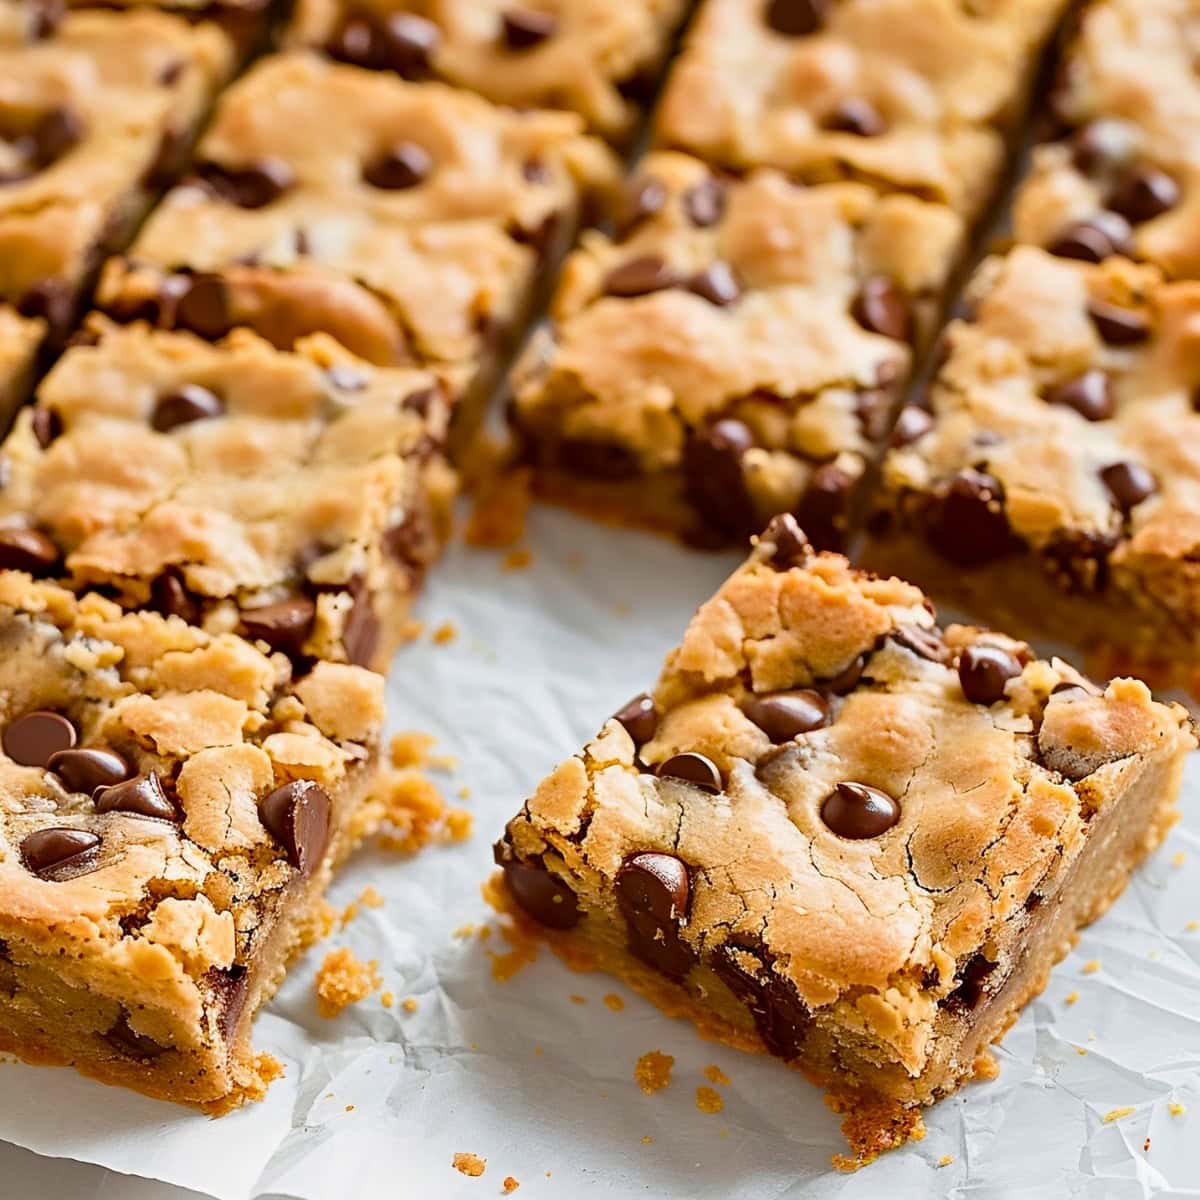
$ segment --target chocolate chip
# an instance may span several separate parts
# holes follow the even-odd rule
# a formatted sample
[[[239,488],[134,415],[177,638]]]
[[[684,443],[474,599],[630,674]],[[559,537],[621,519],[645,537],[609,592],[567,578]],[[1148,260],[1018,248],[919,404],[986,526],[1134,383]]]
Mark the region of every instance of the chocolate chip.
[[[942,635],[941,630],[912,624],[898,626],[889,636],[892,640],[918,657],[928,661],[940,663],[948,660],[949,652]]]
[[[894,826],[899,821],[900,809],[898,802],[884,792],[871,786],[855,782],[842,782],[837,785],[822,804],[820,815],[827,827],[838,836],[847,839],[860,840],[878,837]]]
[[[179,289],[178,296],[164,295],[162,301],[164,312],[174,300],[173,323],[206,339],[216,340],[228,333],[232,324],[229,312],[224,281],[217,275],[197,274],[190,277],[181,275],[173,286]]]
[[[77,740],[77,731],[70,720],[59,713],[47,710],[36,710],[25,714],[9,724],[3,733],[2,743],[5,754],[13,761],[21,765],[46,768],[53,754],[75,747]]]
[[[839,102],[827,116],[824,125],[826,129],[862,137],[876,137],[886,132],[887,126],[882,116],[872,103],[862,97],[848,97]]]
[[[184,58],[174,58],[166,63],[159,73],[158,81],[161,86],[170,88],[175,86],[183,76],[188,64]]]
[[[1099,301],[1092,301],[1088,308],[1088,313],[1101,338],[1108,344],[1120,346],[1135,345],[1144,341],[1150,336],[1150,327],[1148,321],[1141,313]]]
[[[328,794],[314,782],[307,780],[295,780],[275,789],[259,802],[259,815],[264,827],[285,850],[291,865],[300,871],[301,877],[308,877],[320,864],[329,840],[331,804]]]
[[[291,598],[256,608],[243,610],[241,614],[242,625],[248,638],[263,640],[274,650],[280,650],[290,654],[299,654],[309,634],[315,617],[315,603],[310,597],[298,595]]]
[[[609,295],[625,298],[637,297],[676,286],[680,281],[679,275],[662,259],[653,255],[645,255],[628,260],[609,271],[604,280],[603,289]]]
[[[658,726],[658,715],[654,701],[648,694],[643,693],[635,697],[613,715],[613,719],[624,727],[638,749],[654,737]]]
[[[733,270],[728,263],[718,260],[693,275],[687,282],[688,290],[717,306],[728,306],[741,297],[741,287]]]
[[[1100,211],[1087,220],[1074,223],[1062,231],[1047,248],[1053,255],[1097,264],[1114,255],[1131,255],[1133,251],[1132,230],[1125,218],[1116,212]]]
[[[710,176],[685,191],[681,199],[682,206],[691,223],[696,227],[705,228],[715,225],[721,218],[725,210],[727,195],[724,183],[716,177]]]
[[[58,107],[46,112],[37,123],[32,132],[33,156],[37,165],[44,168],[59,160],[81,141],[85,131],[82,119],[72,108]]]
[[[512,896],[526,913],[543,925],[553,929],[563,930],[573,928],[583,916],[574,893],[562,880],[549,872],[541,862],[503,861],[499,846],[496,854],[503,867],[506,884]]]
[[[153,771],[146,774],[98,789],[93,798],[97,813],[118,812],[171,821],[179,819],[175,807],[165,793],[157,773]]]
[[[873,276],[865,281],[853,303],[851,313],[855,320],[866,330],[900,341],[908,341],[912,331],[911,313],[906,296],[891,280],[883,276]]]
[[[812,554],[812,547],[795,516],[789,513],[782,513],[772,517],[759,540],[772,546],[773,550],[770,560],[771,565],[780,570],[786,570],[805,563]]]
[[[768,0],[764,15],[767,26],[778,33],[789,36],[803,36],[817,32],[827,19],[832,8],[833,0]]]
[[[506,11],[501,15],[501,31],[504,42],[510,50],[518,51],[528,49],[538,45],[554,35],[558,27],[558,20],[555,14],[526,8],[514,8]]]
[[[747,718],[766,733],[773,743],[778,744],[829,725],[830,716],[828,701],[819,693],[810,689],[799,689],[758,696],[751,695],[742,701],[741,708]]]
[[[214,968],[208,972],[207,977],[213,990],[213,998],[219,1013],[218,1025],[221,1036],[228,1043],[234,1039],[248,996],[249,972],[246,966],[236,963],[227,968]]]
[[[75,303],[74,289],[63,279],[46,279],[36,283],[27,290],[17,303],[17,311],[24,317],[33,319],[40,318],[46,321],[52,341],[61,341],[69,331],[74,319]]]
[[[294,170],[285,160],[271,157],[240,167],[233,167],[213,162],[203,163],[197,167],[197,173],[217,196],[229,203],[245,209],[255,210],[268,206],[283,195],[294,186],[296,179]]]
[[[1040,549],[1050,574],[1061,589],[1072,594],[1092,594],[1102,592],[1106,587],[1108,576],[1108,560],[1120,540],[1117,533],[1079,531],[1059,533]]]
[[[360,14],[350,14],[334,31],[325,47],[328,54],[335,60],[370,69],[383,69],[382,40],[372,22]]]
[[[353,603],[342,632],[342,640],[349,663],[360,666],[369,666],[373,661],[380,642],[381,627],[368,588],[360,580],[353,590]]]
[[[101,841],[98,836],[87,831],[73,828],[54,827],[36,831],[27,835],[20,844],[20,851],[27,869],[42,878],[58,882],[79,868],[90,864]]]
[[[917,441],[933,428],[934,422],[932,415],[925,409],[915,405],[907,405],[900,411],[891,435],[890,442],[892,447],[899,448]]]
[[[839,673],[823,682],[823,687],[834,694],[841,695],[850,692],[859,682],[865,669],[867,658],[866,654],[861,654],[856,657]]]
[[[957,668],[961,687],[965,698],[973,704],[991,705],[1005,699],[1007,681],[1021,676],[1022,671],[1021,664],[1014,655],[998,647],[978,643],[962,649]]]
[[[972,1011],[977,1008],[984,994],[986,980],[993,972],[997,965],[989,960],[981,953],[975,953],[958,975],[959,983],[955,990],[947,996],[944,1002],[949,1007],[966,1009]]]
[[[160,396],[156,403],[151,419],[151,425],[156,431],[167,432],[179,426],[220,415],[224,412],[224,405],[220,397],[206,388],[193,384],[185,384],[178,389]]]
[[[677,779],[713,793],[721,793],[723,786],[723,782],[720,770],[712,760],[703,754],[692,752],[685,752],[676,755],[659,764],[657,771],[658,777]]]
[[[1125,161],[1131,150],[1130,128],[1119,120],[1101,120],[1091,121],[1076,131],[1072,138],[1072,155],[1075,165],[1082,171],[1089,174],[1109,170]]]
[[[50,756],[46,765],[48,770],[57,775],[67,790],[91,796],[97,788],[113,786],[129,779],[133,770],[122,756],[113,751],[99,748],[72,748],[57,751]]]
[[[754,443],[753,433],[745,423],[735,418],[724,418],[692,432],[684,446],[683,469],[686,496],[702,517],[716,530],[727,536],[739,538],[748,536],[758,523],[754,502],[747,489],[742,469],[742,458]]]
[[[386,190],[405,190],[423,183],[433,171],[434,163],[430,153],[420,144],[413,142],[399,142],[365,167],[362,174],[365,181],[375,187]]]
[[[839,550],[843,546],[857,479],[833,463],[825,463],[814,472],[796,508],[796,517],[817,550]]]
[[[659,212],[667,201],[667,189],[663,182],[655,176],[639,176],[631,180],[625,188],[619,208],[619,226],[626,233],[643,220]]]
[[[21,528],[0,528],[0,569],[24,571],[36,577],[47,574],[59,561],[58,549],[49,537],[36,530]]]
[[[600,479],[616,480],[633,478],[640,474],[640,465],[635,454],[626,447],[615,443],[583,438],[567,438],[559,443],[557,449],[557,460],[570,471]]]
[[[151,603],[154,610],[165,616],[176,616],[190,624],[196,624],[200,616],[199,607],[174,569],[169,569],[154,579],[151,585]]]
[[[431,75],[433,58],[440,41],[440,29],[434,22],[412,13],[396,12],[387,16],[382,25],[380,42],[381,66],[394,71],[406,79],[415,81],[426,79]]]
[[[123,1012],[117,1022],[102,1036],[107,1043],[124,1056],[142,1061],[147,1061],[155,1058],[166,1052],[168,1048],[159,1044],[152,1039],[133,1030],[129,1023],[128,1014]]]
[[[963,566],[977,566],[996,559],[1015,549],[1018,544],[1008,524],[1003,505],[1003,490],[998,480],[982,471],[967,467],[939,488],[928,536],[932,545],[950,561]]]
[[[1144,165],[1132,169],[1121,176],[1108,200],[1109,207],[1132,223],[1136,224],[1149,221],[1173,209],[1180,201],[1180,188],[1171,175],[1152,167]]]
[[[855,413],[860,423],[864,436],[874,444],[887,434],[890,427],[891,414],[895,401],[895,393],[891,386],[859,390],[855,400]]]
[[[1117,507],[1127,514],[1135,507],[1158,491],[1157,481],[1148,469],[1135,462],[1121,461],[1102,468],[1099,475]]]
[[[61,417],[57,410],[39,405],[34,408],[31,420],[32,431],[40,447],[45,450],[61,435],[63,427]]]
[[[1094,368],[1052,389],[1046,397],[1048,403],[1065,405],[1073,409],[1087,420],[1093,422],[1111,418],[1116,412],[1108,375],[1104,371]]]
[[[32,6],[33,21],[29,36],[35,41],[44,40],[52,36],[59,27],[66,14],[66,0],[37,0]]]
[[[633,856],[625,861],[617,874],[614,887],[618,904],[627,924],[630,950],[637,957],[667,977],[678,980],[683,978],[696,960],[695,950],[681,937],[680,926],[686,920],[690,888],[687,868],[679,859],[669,854],[645,852]]]
[[[735,938],[724,943],[710,959],[712,970],[750,1012],[760,1037],[770,1053],[785,1060],[797,1057],[801,1052],[812,1024],[812,1013],[798,995],[793,984],[774,970],[775,956],[762,945],[749,939]],[[757,970],[751,971],[745,964],[746,957],[756,961]]]

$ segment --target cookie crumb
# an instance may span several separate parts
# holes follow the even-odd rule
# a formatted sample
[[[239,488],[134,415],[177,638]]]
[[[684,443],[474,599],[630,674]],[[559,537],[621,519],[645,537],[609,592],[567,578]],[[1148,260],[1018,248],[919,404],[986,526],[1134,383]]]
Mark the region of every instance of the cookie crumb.
[[[502,1183],[502,1188],[503,1194],[508,1195],[516,1191],[520,1186],[519,1180],[512,1176],[506,1176]]]
[[[464,809],[458,808],[452,808],[447,811],[445,821],[446,833],[449,841],[457,843],[469,839],[473,831],[474,818],[472,813]]]
[[[1074,1005],[1079,999],[1079,992],[1074,990],[1064,997],[1064,1003],[1069,1006]]]
[[[410,996],[405,998],[402,1002],[401,1006],[404,1011],[409,1014],[414,1013],[418,1010],[418,1002],[415,998]]]
[[[1190,931],[1194,931],[1200,927],[1200,921],[1194,920],[1189,920],[1185,925],[1185,930]]]
[[[634,1077],[642,1091],[648,1096],[669,1086],[671,1073],[674,1063],[674,1057],[653,1049],[638,1058],[634,1071]]]
[[[469,922],[455,928],[452,933],[453,938],[462,939],[472,937],[475,933],[477,928],[475,924]]]
[[[1125,1106],[1109,1110],[1102,1118],[1103,1124],[1110,1124],[1134,1113],[1137,1109],[1133,1106]]]
[[[350,1113],[354,1111],[356,1106],[353,1104],[346,1104],[344,1110],[346,1113]]]
[[[953,1155],[945,1154],[939,1158],[936,1164],[937,1168],[943,1168],[950,1165],[955,1161]]]
[[[1184,1115],[1187,1111],[1185,1106],[1181,1103],[1177,1102],[1170,1102],[1167,1107],[1170,1115],[1174,1117],[1178,1117]]]
[[[456,797],[461,800],[465,801],[469,799],[471,795],[471,791],[470,787],[466,785],[461,785],[456,792]]]
[[[641,1143],[648,1145],[653,1143],[653,1138],[649,1135],[644,1135],[641,1139]]]
[[[1086,1048],[1079,1046],[1075,1046],[1076,1053],[1080,1056],[1085,1056],[1089,1053]]]
[[[1084,963],[1080,971],[1086,975],[1094,974],[1100,970],[1101,962],[1097,957]]]
[[[722,1096],[713,1088],[701,1085],[696,1090],[696,1106],[699,1111],[709,1114],[715,1114],[721,1112],[725,1106]]]
[[[492,975],[494,980],[501,983],[506,982],[512,978],[521,970],[535,961],[538,955],[539,945],[537,939],[517,926],[502,925],[500,932],[511,948],[506,952],[487,951],[492,963]]]
[[[360,1001],[380,987],[382,983],[378,970],[378,960],[363,961],[358,959],[349,947],[341,947],[328,952],[318,970],[315,985],[318,1010],[321,1016],[330,1019],[334,1018],[346,1007]]]
[[[503,571],[512,572],[526,569],[531,565],[533,557],[531,549],[525,547],[518,547],[509,551],[505,556],[502,562]]]
[[[432,843],[458,842],[469,836],[473,818],[464,809],[448,808],[440,789],[421,768],[440,766],[442,760],[429,756],[428,751],[433,741],[429,734],[400,734],[392,741],[391,767],[382,770],[361,810],[359,829],[363,837],[374,837],[381,847],[409,855]]]
[[[358,897],[347,905],[340,915],[340,924],[343,929],[354,919],[363,908],[377,909],[383,906],[384,898],[372,885],[368,885]]]
[[[458,1152],[453,1155],[452,1164],[455,1169],[465,1176],[474,1177],[479,1177],[484,1174],[486,1167],[486,1160],[472,1153],[466,1152]]]
[[[1149,1153],[1151,1146],[1151,1137],[1146,1137],[1143,1144],[1143,1153]]]
[[[380,999],[381,1004],[385,1009],[389,1009],[393,1006],[395,997],[393,992],[389,991],[386,991],[381,994]]]
[[[433,631],[431,638],[432,642],[437,645],[445,645],[453,642],[458,637],[458,629],[452,621],[445,621]]]
[[[526,466],[513,469],[488,469],[473,482],[474,503],[463,538],[468,545],[482,548],[501,549],[514,546],[524,538],[528,513],[532,502],[532,470]]]
[[[730,1079],[717,1064],[710,1064],[704,1068],[703,1074],[712,1084],[723,1086],[730,1084]]]
[[[586,1005],[588,1002],[586,997],[580,994],[572,994],[568,997],[572,1003],[581,1006]]]
[[[1172,866],[1176,868],[1182,867],[1186,861],[1186,853],[1181,850],[1175,853],[1171,861]]]
[[[623,1011],[625,1007],[625,1003],[622,997],[614,993],[608,993],[603,998],[603,1002],[607,1008],[614,1012],[619,1012]]]
[[[389,759],[392,766],[397,768],[410,767],[420,767],[426,765],[431,749],[437,743],[434,735],[422,731],[410,730],[394,735],[389,745]]]

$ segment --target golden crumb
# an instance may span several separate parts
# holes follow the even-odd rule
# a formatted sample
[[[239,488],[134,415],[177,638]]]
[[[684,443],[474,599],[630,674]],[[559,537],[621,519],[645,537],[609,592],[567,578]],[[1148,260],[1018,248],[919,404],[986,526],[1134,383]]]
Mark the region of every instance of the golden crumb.
[[[1194,931],[1200,927],[1200,921],[1194,920],[1189,920],[1185,925],[1185,929],[1188,931]]]
[[[622,997],[614,993],[608,993],[603,998],[603,1002],[612,1012],[619,1012],[623,1011],[625,1007],[625,1003]]]
[[[1074,990],[1064,997],[1064,1003],[1069,1006],[1074,1005],[1079,999],[1079,992]]]
[[[346,1104],[344,1111],[351,1114],[355,1109],[355,1104]]]
[[[518,547],[509,551],[505,556],[502,562],[502,566],[505,571],[512,572],[526,569],[531,565],[533,558],[532,551],[526,547]]]
[[[393,1007],[395,1000],[394,993],[390,991],[384,991],[380,997],[380,1003],[385,1009],[389,1009]]]
[[[492,963],[491,969],[493,978],[496,982],[506,982],[512,978],[521,970],[535,961],[538,955],[539,947],[538,939],[518,924],[504,924],[500,926],[501,934],[510,947],[508,951],[500,952],[490,950],[486,951]]]
[[[1093,974],[1099,971],[1101,966],[1100,959],[1096,958],[1084,963],[1081,969],[1082,973],[1088,975]]]
[[[519,1180],[512,1176],[507,1176],[502,1183],[502,1188],[503,1194],[508,1195],[517,1190],[520,1186]]]
[[[1186,1108],[1182,1103],[1176,1102],[1171,1102],[1167,1105],[1169,1114],[1175,1117],[1182,1116],[1187,1112]]]
[[[642,1144],[648,1145],[653,1143],[653,1138],[649,1135],[644,1135],[641,1139]]]
[[[474,935],[477,927],[474,923],[466,923],[454,929],[452,933],[453,937],[461,939],[468,938]]]
[[[532,472],[527,466],[513,469],[496,470],[477,480],[474,487],[474,504],[463,538],[469,546],[496,549],[513,547],[525,536],[527,518],[532,499]]]
[[[471,1177],[479,1177],[484,1174],[486,1167],[486,1160],[472,1153],[464,1152],[458,1152],[453,1155],[452,1166],[463,1175]]]
[[[998,1062],[989,1049],[983,1048],[977,1053],[973,1062],[974,1078],[984,1081],[994,1079],[999,1075],[1000,1070]]]
[[[703,1085],[696,1088],[696,1106],[699,1111],[709,1114],[720,1113],[724,1107],[723,1097],[713,1088]]]
[[[1112,1109],[1105,1113],[1102,1119],[1104,1124],[1110,1124],[1134,1113],[1137,1109],[1133,1106],[1125,1106]]]
[[[315,928],[311,931],[311,935],[304,944],[308,945],[313,941],[324,939],[332,933],[341,920],[341,915],[335,906],[323,898],[316,913]]]
[[[724,1086],[729,1084],[730,1080],[720,1067],[714,1064],[710,1064],[704,1068],[704,1074],[707,1079],[715,1085]]]
[[[454,641],[458,635],[458,629],[452,621],[445,621],[434,630],[431,635],[431,639],[435,645],[445,645]]]
[[[634,1077],[643,1092],[650,1095],[669,1086],[674,1057],[653,1049],[638,1058],[634,1071]]]
[[[201,1105],[204,1112],[213,1117],[223,1116],[246,1103],[255,1103],[263,1099],[271,1083],[285,1074],[284,1065],[271,1054],[263,1052],[253,1058],[247,1069],[247,1081],[236,1087],[226,1095]]]
[[[427,754],[434,740],[425,734],[399,735],[392,743],[392,766],[380,771],[371,792],[362,807],[357,830],[364,837],[374,837],[383,848],[411,854],[430,844],[462,841],[470,833],[471,815],[464,810],[448,807],[440,790],[421,767],[440,765]]]
[[[346,1007],[363,999],[381,986],[382,980],[378,971],[378,960],[363,961],[358,959],[349,947],[341,947],[328,952],[318,970],[315,985],[318,1010],[321,1017],[334,1018]]]
[[[1090,1041],[1094,1041],[1097,1039],[1097,1035],[1094,1030],[1089,1030],[1086,1038]]]
[[[1186,861],[1186,853],[1181,850],[1175,853],[1171,861],[1172,862],[1172,866],[1178,868],[1183,866]]]
[[[456,797],[461,800],[466,801],[471,797],[471,788],[467,785],[461,785],[456,792]]]
[[[389,759],[392,766],[397,768],[412,767],[420,767],[426,765],[431,750],[436,743],[434,735],[422,731],[410,730],[394,735],[389,745]]]
[[[372,885],[368,885],[358,897],[347,905],[340,915],[340,923],[343,928],[358,915],[362,908],[378,909],[384,905],[384,898]]]
[[[420,637],[424,630],[425,622],[411,618],[403,623],[400,634],[402,641],[406,643],[414,641]]]
[[[533,1052],[534,1056],[539,1058],[544,1056],[544,1048],[540,1047],[535,1047]]]
[[[418,1002],[415,997],[405,997],[401,1004],[402,1009],[409,1014],[415,1013],[418,1009]]]
[[[945,1154],[939,1158],[936,1165],[940,1168],[943,1168],[950,1165],[955,1161],[953,1155]]]
[[[457,843],[469,839],[473,831],[474,815],[466,810],[459,808],[453,808],[446,811],[445,822],[446,833],[449,841]]]
[[[570,1001],[574,1004],[582,1006],[587,1004],[587,998],[580,994],[571,994],[569,997]]]
[[[489,925],[482,925],[478,931],[478,937],[480,941],[486,941],[491,937],[492,929]]]

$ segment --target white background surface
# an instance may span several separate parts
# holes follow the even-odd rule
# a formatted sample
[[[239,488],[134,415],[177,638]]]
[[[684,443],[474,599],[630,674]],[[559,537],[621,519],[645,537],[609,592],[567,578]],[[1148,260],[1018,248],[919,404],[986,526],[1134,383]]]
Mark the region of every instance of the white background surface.
[[[63,1070],[0,1065],[0,1139],[29,1149],[0,1146],[0,1198],[143,1200],[285,1196],[316,1200],[393,1200],[498,1196],[506,1174],[520,1180],[518,1199],[645,1196],[724,1200],[794,1197],[1131,1200],[1200,1196],[1200,933],[1186,927],[1200,916],[1200,774],[1192,770],[1182,823],[1114,909],[1090,931],[999,1049],[1000,1079],[969,1087],[928,1115],[929,1136],[848,1177],[829,1170],[829,1156],[844,1149],[834,1117],[803,1078],[773,1062],[707,1044],[608,979],[573,974],[546,953],[506,984],[493,982],[487,951],[504,945],[452,936],[461,925],[490,919],[478,887],[490,870],[490,843],[532,787],[624,701],[653,682],[662,656],[736,558],[690,554],[656,538],[599,527],[561,513],[535,512],[531,524],[532,567],[504,573],[499,554],[455,547],[433,576],[421,609],[429,628],[453,619],[460,636],[444,647],[423,639],[398,657],[390,682],[394,727],[428,729],[460,766],[445,782],[448,799],[466,783],[477,822],[473,840],[406,860],[373,851],[358,855],[334,887],[332,899],[344,905],[370,881],[387,899],[306,957],[256,1027],[256,1043],[283,1058],[288,1070],[262,1103],[217,1121],[81,1079]],[[387,991],[419,1000],[416,1013],[382,1009],[377,994],[328,1022],[315,1015],[311,977],[326,948],[344,944],[379,960]],[[675,1055],[673,1083],[645,1097],[632,1079],[635,1059],[650,1048]],[[694,1094],[711,1062],[730,1076],[722,1114],[699,1113]],[[456,1151],[479,1153],[489,1162],[483,1178],[463,1178],[450,1167]],[[625,997],[620,1014],[601,1002],[608,991]],[[1125,1105],[1137,1111],[1106,1125],[1103,1115]]]

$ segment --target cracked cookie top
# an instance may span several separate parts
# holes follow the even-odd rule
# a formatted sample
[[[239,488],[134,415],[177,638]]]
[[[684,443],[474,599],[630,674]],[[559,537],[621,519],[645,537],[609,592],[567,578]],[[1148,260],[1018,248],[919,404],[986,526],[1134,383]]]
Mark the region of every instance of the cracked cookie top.
[[[708,0],[691,30],[660,107],[657,129],[660,141],[729,167],[776,166],[813,181],[850,178],[944,202],[968,216],[978,211],[1003,163],[1004,131],[1021,105],[1023,85],[1039,46],[1063,6],[1060,0],[997,0],[981,5],[945,0]]]
[[[377,743],[383,715],[383,679],[360,668],[323,662],[297,680],[283,655],[268,657],[233,634],[209,635],[175,617],[126,612],[94,593],[82,597],[15,571],[0,571],[0,637],[4,645],[0,710],[0,964],[51,951],[86,961],[92,988],[101,996],[127,996],[129,978],[137,977],[151,1022],[154,1010],[195,1012],[198,1039],[211,1035],[199,1015],[210,1003],[231,1028],[244,995],[245,965],[257,950],[257,927],[291,880],[317,869],[331,834],[331,813],[340,793],[356,782]],[[158,1031],[142,1022],[140,1032],[153,1041]],[[155,1054],[168,1044],[164,1028]]]
[[[598,908],[622,914],[632,953],[670,979],[707,967],[738,996],[757,995],[759,1030],[771,1050],[790,1058],[810,1021],[825,1017],[883,1044],[914,1075],[934,1051],[935,1023],[944,1012],[973,1008],[1011,970],[1011,935],[1062,882],[1087,839],[1090,822],[1141,774],[1146,756],[1169,760],[1193,742],[1184,710],[1157,704],[1141,682],[1117,679],[1102,692],[1063,662],[1036,660],[1025,644],[974,627],[939,628],[923,595],[908,583],[856,573],[839,555],[813,554],[794,520],[780,516],[763,534],[753,555],[696,614],[650,695],[638,698],[609,721],[591,743],[547,778],[512,823],[498,852],[517,900],[544,923],[567,929]]]

